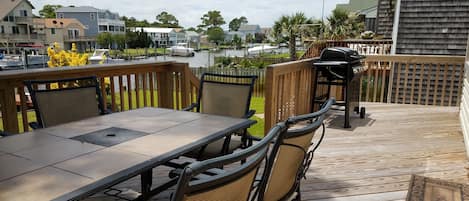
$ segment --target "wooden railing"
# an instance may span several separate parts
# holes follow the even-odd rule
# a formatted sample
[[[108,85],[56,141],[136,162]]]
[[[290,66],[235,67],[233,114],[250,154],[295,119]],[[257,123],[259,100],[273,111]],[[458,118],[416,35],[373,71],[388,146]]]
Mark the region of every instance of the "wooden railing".
[[[456,56],[412,55],[368,55],[363,62],[367,69],[361,77],[361,102],[372,102],[450,106],[459,106],[460,102],[464,75],[464,57]],[[317,58],[313,58],[268,66],[266,71],[265,96],[265,127],[266,131],[274,124],[291,116],[310,112],[311,96],[311,86],[314,81],[312,76],[315,72],[312,62]],[[339,100],[343,98],[341,87],[333,87],[331,94]]]
[[[101,87],[101,92],[104,98],[105,106],[116,112],[143,107],[159,107],[176,109],[180,109],[187,106],[196,100],[196,96],[199,83],[198,79],[192,74],[186,63],[166,62],[161,62],[157,63],[114,64],[82,67],[67,67],[61,68],[2,72],[0,75],[0,105],[4,130],[13,133],[30,130],[27,123],[31,121],[28,117],[27,97],[25,95],[25,88],[23,84],[24,80],[58,79],[88,76],[97,76],[100,81]],[[17,112],[17,104],[15,98],[15,94],[19,94],[19,104],[20,112]],[[108,78],[110,82],[106,84]]]
[[[265,133],[276,123],[284,120],[290,116],[307,113],[311,111],[312,86],[315,70],[312,66],[313,59],[307,59],[303,60],[271,65],[266,69],[265,92]]]
[[[321,41],[311,42],[311,44],[307,50],[300,59],[319,57],[322,49],[330,47],[348,47],[357,51],[362,55],[387,55],[391,53],[392,40],[338,40],[340,41],[332,40],[325,41]]]

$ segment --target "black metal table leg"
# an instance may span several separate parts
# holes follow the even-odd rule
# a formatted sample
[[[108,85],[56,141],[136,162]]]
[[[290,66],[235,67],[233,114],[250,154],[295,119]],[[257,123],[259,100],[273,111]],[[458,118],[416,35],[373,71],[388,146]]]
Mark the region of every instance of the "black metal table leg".
[[[151,192],[152,182],[152,169],[151,169],[147,171],[146,171],[141,174],[141,195],[139,200],[147,200],[149,197],[149,193]]]

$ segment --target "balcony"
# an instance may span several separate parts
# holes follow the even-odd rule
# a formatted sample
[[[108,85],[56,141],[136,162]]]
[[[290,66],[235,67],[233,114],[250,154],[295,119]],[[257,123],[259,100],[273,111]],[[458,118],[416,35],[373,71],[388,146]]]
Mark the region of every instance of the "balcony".
[[[45,34],[28,34],[0,34],[0,38],[9,42],[41,42],[45,40]]]
[[[32,24],[33,22],[33,17],[23,17],[15,16],[15,20],[16,24]]]
[[[71,37],[67,35],[65,36],[64,37],[64,41],[67,42],[81,42],[96,41],[96,37],[86,36],[81,36]]]
[[[466,102],[462,102],[463,90],[465,71],[465,58],[457,56],[391,55],[368,55],[364,62],[367,67],[361,83],[361,100],[365,105],[369,114],[365,119],[351,118],[352,129],[342,129],[343,114],[339,112],[331,112],[327,122],[326,138],[316,155],[307,175],[308,180],[302,182],[302,195],[305,200],[401,200],[405,199],[411,174],[418,174],[451,180],[468,181],[465,168],[467,162],[460,120],[458,116],[461,104],[463,109]],[[24,94],[23,80],[44,79],[69,78],[77,76],[95,75],[102,81],[101,91],[109,108],[115,112],[144,107],[157,107],[181,109],[195,100],[199,82],[186,63],[168,62],[135,64],[115,64],[94,66],[10,72],[0,73],[0,102],[4,129],[13,133],[29,131],[28,122],[34,121],[28,116],[27,98]],[[271,65],[264,71],[256,71],[260,79],[255,91],[265,99],[265,130],[292,115],[307,113],[311,110],[311,85],[315,69],[311,67],[315,57],[297,61]],[[138,178],[121,184],[132,189],[139,190]],[[104,81],[105,77],[111,79],[110,90],[106,92]],[[15,94],[19,94],[19,113],[16,108]],[[335,97],[340,98],[340,89],[336,89]]]

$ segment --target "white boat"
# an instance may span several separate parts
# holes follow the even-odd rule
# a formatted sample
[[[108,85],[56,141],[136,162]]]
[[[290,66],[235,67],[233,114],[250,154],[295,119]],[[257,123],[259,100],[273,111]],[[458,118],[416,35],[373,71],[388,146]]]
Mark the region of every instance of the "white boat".
[[[191,57],[195,55],[194,49],[192,48],[186,47],[187,45],[187,43],[179,43],[175,46],[172,46],[172,47],[165,49],[167,50],[169,55],[172,56],[182,56]]]
[[[263,45],[259,45],[261,46],[256,46],[248,49],[248,54],[252,54],[269,53],[274,52],[280,48],[277,46]]]
[[[109,49],[95,49],[95,50],[92,56],[88,58],[90,64],[100,64],[101,62],[105,64],[110,63],[119,63],[124,61],[124,59],[115,59],[111,58]]]

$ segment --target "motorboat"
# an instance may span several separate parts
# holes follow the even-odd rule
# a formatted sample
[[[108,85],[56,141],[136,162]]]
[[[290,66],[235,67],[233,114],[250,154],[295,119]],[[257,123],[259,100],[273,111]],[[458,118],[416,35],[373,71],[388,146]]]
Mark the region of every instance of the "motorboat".
[[[175,46],[173,46],[171,47],[166,49],[169,55],[172,56],[182,56],[191,57],[195,55],[194,49],[192,48],[186,47],[187,45],[187,43],[179,43]]]
[[[115,63],[119,63],[124,61],[124,59],[115,59],[111,58],[109,49],[95,49],[95,50],[92,56],[88,58],[88,60],[90,63],[91,64],[102,64]]]
[[[248,54],[252,54],[269,53],[274,52],[280,48],[277,46],[264,45],[260,45],[248,49]]]

